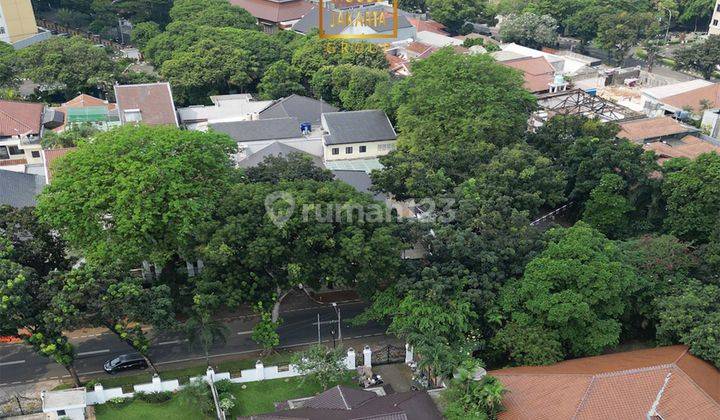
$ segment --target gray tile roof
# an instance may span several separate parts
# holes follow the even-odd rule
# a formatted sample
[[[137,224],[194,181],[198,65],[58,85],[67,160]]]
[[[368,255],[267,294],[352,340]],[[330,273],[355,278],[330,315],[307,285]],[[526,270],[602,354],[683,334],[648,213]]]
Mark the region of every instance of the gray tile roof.
[[[342,392],[338,392],[335,387],[313,398],[302,408],[283,410],[272,413],[255,415],[248,417],[242,417],[238,419],[277,420],[301,419],[312,420],[408,420],[441,420],[442,416],[427,392],[415,391],[394,394],[381,397],[371,393],[366,400],[364,394],[358,394],[369,392],[341,386]],[[313,401],[324,406],[319,408],[312,407]],[[362,396],[359,400],[353,399]],[[341,401],[345,397],[345,402]]]
[[[289,154],[296,153],[305,154],[311,157],[314,164],[320,168],[324,168],[322,158],[315,156],[303,151],[280,142],[274,142],[269,145],[254,153],[248,156],[244,159],[237,163],[239,167],[247,168],[256,166],[264,160],[268,156],[288,156]]]
[[[238,142],[287,139],[294,138],[301,138],[300,122],[295,118],[274,118],[262,120],[213,123],[209,124],[209,127],[216,131],[228,134],[231,137]]]
[[[5,170],[0,170],[0,205],[9,205],[15,207],[27,207],[36,205],[36,197],[42,190],[45,184],[45,177],[38,175],[21,173]]]
[[[340,180],[350,185],[360,192],[368,193],[378,200],[385,201],[385,195],[370,190],[372,183],[371,179],[368,173],[362,170],[331,170],[336,179]]]
[[[306,34],[319,27],[319,14],[316,6],[292,26],[292,29],[297,32]],[[339,12],[335,10],[324,9],[323,24],[325,33],[335,35],[340,34],[348,26],[331,25],[333,13],[337,14]],[[352,17],[356,16],[360,12],[364,13],[368,11],[384,11],[390,9],[380,5],[372,5],[349,10]],[[390,17],[385,19],[385,24],[371,27],[376,33],[391,32],[393,29],[393,18],[391,10]],[[398,29],[413,27],[405,16],[405,12],[398,11]],[[342,12],[347,14],[347,11]]]
[[[319,409],[335,409],[350,410],[377,396],[374,392],[367,391],[338,385],[318,395],[305,403],[303,407]]]
[[[354,111],[327,113],[323,114],[324,128],[329,134],[324,135],[324,140],[326,145],[328,145],[369,142],[395,140],[397,136],[385,113],[380,110],[366,110],[362,111]]]
[[[291,117],[296,119],[300,122],[309,122],[314,125],[319,125],[322,113],[331,112],[338,112],[337,108],[323,101],[299,95],[293,95],[279,100],[259,113],[260,119],[283,118]]]

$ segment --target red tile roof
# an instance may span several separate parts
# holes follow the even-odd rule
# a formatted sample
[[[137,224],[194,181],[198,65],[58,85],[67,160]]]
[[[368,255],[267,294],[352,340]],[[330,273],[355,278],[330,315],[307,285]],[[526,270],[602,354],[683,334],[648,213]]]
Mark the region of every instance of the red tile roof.
[[[437,48],[427,44],[421,42],[413,41],[408,44],[405,48],[407,50],[417,54],[421,58],[425,57],[436,50]]]
[[[52,178],[52,169],[55,161],[59,158],[66,155],[70,152],[77,149],[73,147],[71,148],[50,149],[42,151],[43,157],[43,161],[45,170],[45,174],[47,183],[50,183]]]
[[[698,130],[684,125],[670,117],[665,116],[663,117],[649,118],[645,119],[628,121],[620,124],[621,130],[616,136],[620,138],[626,138],[632,141],[641,142],[645,140],[694,132]]]
[[[0,166],[7,166],[22,165],[27,164],[27,160],[24,158],[20,158],[22,159],[16,159],[0,160]]]
[[[302,0],[294,0],[279,2],[268,0],[230,0],[231,4],[244,8],[252,15],[257,18],[266,21],[276,23],[300,19],[309,11],[314,7],[310,2]]]
[[[411,25],[415,27],[417,32],[424,31],[428,31],[447,36],[450,34],[445,30],[445,26],[438,22],[431,20],[422,20],[408,17],[407,19]]]
[[[695,112],[699,112],[703,107],[703,103],[707,103],[706,107],[713,108],[720,107],[720,83],[716,83],[711,85],[710,85],[679,94],[667,97],[662,99],[663,102],[676,108],[682,109],[688,107],[692,108]]]
[[[695,418],[710,419],[720,419],[720,371],[713,366],[689,354],[686,346],[670,346],[570,360],[547,366],[528,366],[491,371],[509,390],[505,398],[506,411],[500,415],[500,419],[643,419],[652,410],[654,402],[658,401],[655,414],[666,420]]]
[[[532,92],[541,92],[549,90],[549,84],[553,81],[555,73],[554,67],[543,57],[529,57],[525,58],[521,58],[504,61],[499,62],[500,64],[522,71],[525,79],[525,88]]]
[[[26,134],[40,135],[44,105],[45,104],[15,101],[0,100],[0,137],[7,137]]]
[[[122,122],[125,123],[124,111],[137,109],[141,111],[142,123],[149,125],[172,125],[179,126],[171,90],[169,83],[151,83],[149,84],[127,85],[116,85],[114,89],[120,116]]]
[[[683,157],[693,159],[704,153],[716,152],[720,155],[720,146],[717,146],[692,135],[688,135],[678,142],[667,143],[659,141],[647,143],[642,146],[646,150],[652,150],[661,159],[678,158]]]

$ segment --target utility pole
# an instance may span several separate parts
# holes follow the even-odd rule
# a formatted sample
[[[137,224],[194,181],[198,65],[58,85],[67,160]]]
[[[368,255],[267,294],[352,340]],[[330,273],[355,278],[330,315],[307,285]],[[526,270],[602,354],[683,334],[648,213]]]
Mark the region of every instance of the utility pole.
[[[338,341],[339,339],[341,346],[342,344],[341,321],[341,316],[340,309],[336,302],[333,302],[332,305],[334,309],[335,309],[337,314],[338,334]]]
[[[320,315],[318,312],[317,317],[317,327],[318,345],[322,344],[321,343],[321,334],[320,319]]]

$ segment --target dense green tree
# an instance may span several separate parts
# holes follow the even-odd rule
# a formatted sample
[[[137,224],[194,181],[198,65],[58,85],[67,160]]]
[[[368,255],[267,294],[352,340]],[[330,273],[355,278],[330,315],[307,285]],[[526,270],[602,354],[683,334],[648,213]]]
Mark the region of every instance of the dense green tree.
[[[603,176],[607,174],[615,174],[623,178],[626,186],[627,197],[634,209],[632,218],[635,222],[634,229],[638,231],[651,230],[662,222],[658,218],[659,180],[648,175],[659,169],[653,155],[649,153],[645,153],[641,147],[626,140],[615,138],[620,128],[616,125],[603,123],[580,116],[557,116],[552,118],[540,129],[528,137],[528,142],[565,170],[567,179],[566,196],[576,204],[578,210],[582,211],[591,193],[600,183]]]
[[[163,33],[150,40],[143,52],[148,61],[162,70],[164,64],[167,60],[182,58],[188,60],[188,53],[192,53],[210,62],[218,63],[223,72],[232,75],[246,72],[251,82],[246,88],[253,88],[265,73],[268,67],[279,60],[289,60],[289,50],[280,37],[272,36],[259,31],[226,27],[201,26],[183,21],[178,21],[170,24]],[[212,74],[205,62],[199,63],[188,63],[193,71],[183,76],[178,69],[176,77],[187,81],[191,85],[199,83],[195,79],[206,80],[208,74]],[[206,48],[220,49],[219,57],[207,57]],[[239,86],[238,81],[228,81],[230,85]]]
[[[720,192],[717,180],[720,175],[720,156],[714,153],[701,155],[693,161],[685,159],[677,161],[673,171],[665,174],[662,190],[667,204],[667,215],[665,219],[665,225],[668,230],[682,239],[703,243],[708,242],[712,233],[718,226],[718,220],[716,216],[720,213]]]
[[[86,265],[66,273],[56,275],[57,281],[62,287],[52,299],[58,315],[63,320],[65,328],[72,329],[93,326],[106,328],[143,356],[151,368],[157,373],[157,369],[149,356],[150,342],[142,328],[143,325],[150,325],[160,330],[168,330],[174,326],[174,317],[170,295],[170,290],[167,285],[147,286],[142,278],[132,277],[117,274],[120,270],[114,271],[110,267],[97,268]]]
[[[606,348],[618,344],[621,330],[620,320],[625,312],[629,296],[634,290],[635,277],[631,269],[622,262],[622,257],[616,245],[601,234],[581,221],[571,228],[551,230],[548,234],[550,242],[545,251],[529,263],[522,278],[507,285],[500,300],[500,307],[510,323],[503,328],[503,334],[495,342],[506,354],[515,355],[514,363],[551,363],[559,361],[561,356],[577,357],[598,354]],[[537,347],[524,347],[529,336],[536,336],[531,342],[555,343],[544,349],[538,347],[541,357],[529,351]],[[549,349],[557,348],[559,343],[561,354],[550,353]]]
[[[658,312],[659,322],[657,328],[658,337],[662,341],[668,343],[680,342],[689,346],[692,353],[720,367],[720,348],[717,344],[720,340],[720,287],[716,284],[703,284],[698,281],[691,281],[681,286],[679,293],[665,297],[658,302],[659,314]]]
[[[611,238],[618,238],[623,236],[630,231],[630,220],[629,215],[633,211],[633,207],[625,196],[624,191],[626,186],[624,180],[618,175],[611,173],[606,173],[601,179],[597,187],[592,190],[583,212],[583,220],[591,226]]]
[[[133,26],[133,29],[131,34],[131,38],[134,45],[141,50],[144,50],[149,40],[159,35],[162,31],[159,25],[155,22],[143,22],[137,24]]]
[[[357,192],[353,187],[338,181],[299,180],[295,181],[282,181],[277,184],[258,183],[234,185],[227,191],[213,224],[203,230],[210,233],[201,251],[205,265],[204,279],[198,294],[209,295],[200,299],[214,300],[232,307],[247,301],[256,302],[261,301],[273,305],[273,321],[278,320],[281,300],[295,286],[316,288],[322,285],[352,285],[363,295],[371,295],[379,284],[387,283],[394,276],[400,262],[401,244],[392,234],[392,228],[386,221],[387,211],[381,203],[374,202],[369,195]]]
[[[309,155],[300,153],[292,153],[286,156],[267,156],[262,162],[255,166],[246,169],[245,175],[250,182],[257,183],[266,183],[277,184],[281,181],[310,180],[321,181],[332,181],[334,177],[331,171],[318,167]]]
[[[482,202],[507,197],[511,198],[510,206],[514,209],[521,211],[528,211],[531,215],[535,215],[541,207],[553,207],[565,201],[564,192],[565,184],[564,173],[558,168],[553,166],[552,161],[548,158],[543,156],[533,148],[524,143],[518,144],[500,149],[487,164],[482,165],[476,170],[477,175],[460,185],[462,191],[463,199],[474,199]]]
[[[505,42],[514,42],[532,48],[539,48],[545,46],[554,46],[557,42],[558,35],[557,30],[557,21],[549,15],[538,15],[527,12],[520,15],[510,15],[504,20],[499,33],[501,39]]]
[[[119,262],[122,266],[133,268],[145,260],[164,266],[179,254],[186,257],[190,256],[196,226],[210,218],[219,199],[225,194],[232,169],[230,154],[235,151],[236,144],[226,135],[179,130],[173,127],[151,127],[141,126],[125,126],[95,136],[92,142],[82,142],[76,151],[57,162],[52,184],[46,187],[38,200],[38,211],[41,219],[57,229],[73,248],[80,251],[88,260]]]
[[[293,94],[305,94],[305,87],[301,84],[302,80],[299,71],[285,61],[278,61],[268,67],[257,87],[261,97],[264,99],[277,99],[289,96]]]
[[[116,77],[116,66],[107,50],[97,46],[87,39],[78,36],[68,37],[54,37],[48,40],[32,45],[17,52],[16,64],[20,77],[26,78],[44,86],[48,93],[62,93],[66,99],[74,97],[79,93],[86,93],[107,92],[111,89]]]
[[[42,147],[46,149],[65,148],[75,147],[82,141],[90,138],[101,131],[101,130],[91,123],[83,123],[79,124],[75,123],[66,127],[62,132],[48,131],[45,132],[41,140]]]
[[[449,192],[458,184],[473,176],[478,166],[488,162],[495,148],[511,145],[522,140],[526,129],[528,116],[536,101],[533,96],[522,87],[523,82],[520,74],[498,64],[490,56],[460,55],[447,48],[435,53],[428,58],[414,64],[412,75],[394,85],[392,96],[397,108],[397,127],[400,133],[397,150],[381,158],[384,169],[372,173],[373,183],[381,190],[392,193],[399,199],[426,197]]]
[[[18,82],[16,73],[14,67],[14,62],[16,54],[15,50],[10,44],[0,43],[0,87],[14,87]]]
[[[598,25],[596,43],[602,48],[609,52],[614,61],[620,65],[626,57],[631,48],[637,45],[644,39],[653,37],[660,31],[654,13],[634,13],[626,11],[621,11],[616,13],[604,15],[600,18]]]
[[[400,297],[395,288],[390,288],[375,296],[374,302],[361,319],[392,319],[387,331],[409,343],[420,357],[418,368],[426,370],[429,378],[434,378],[437,386],[443,377],[450,375],[461,362],[466,359],[475,346],[471,334],[473,321],[477,316],[469,302],[459,297],[449,298],[434,295],[430,290],[424,293],[419,291]]]
[[[706,79],[710,79],[720,63],[720,35],[711,35],[704,41],[694,43],[677,51],[674,56],[677,68],[685,70],[695,71],[699,73]]]
[[[333,66],[343,64],[348,64],[386,70],[387,62],[383,50],[378,45],[367,43],[349,43],[331,39],[321,39],[316,34],[308,37],[292,54],[292,63],[300,72],[304,79],[309,81],[318,70],[325,66]]]
[[[377,86],[384,86],[391,79],[387,70],[374,69],[363,66],[345,64],[334,66],[324,66],[317,71],[311,80],[311,85],[316,96],[345,110],[360,110],[369,108],[369,102]]]
[[[71,261],[66,254],[67,250],[65,241],[46,224],[39,221],[32,208],[24,208],[20,209],[9,206],[0,206],[0,237],[4,237],[12,246],[12,250],[5,257],[24,267],[33,269],[40,277],[44,277],[50,272],[54,270],[64,271],[70,268]]]
[[[669,235],[660,236],[644,236],[624,242],[618,243],[626,264],[635,270],[637,281],[637,290],[632,297],[633,303],[630,307],[630,312],[625,326],[634,333],[638,331],[647,331],[646,336],[654,337],[654,330],[658,320],[658,305],[666,296],[676,294],[681,287],[692,280],[692,276],[700,267],[701,258],[692,251],[689,245],[680,241],[676,237]]]
[[[227,48],[223,45],[209,40],[204,40],[192,45],[189,50],[173,54],[172,58],[164,62],[160,69],[160,74],[173,85],[175,98],[179,103],[187,105],[201,103],[209,101],[209,96],[229,93],[232,89],[246,90],[253,80],[253,75],[257,73],[259,64],[255,62],[249,52],[240,48]]]
[[[426,0],[425,2],[432,18],[446,27],[447,31],[454,35],[470,32],[463,29],[467,22],[476,22],[487,13],[487,2],[483,0]]]
[[[425,13],[427,11],[427,7],[426,0],[399,0],[398,4],[400,9],[409,12]]]
[[[231,4],[227,1],[223,0],[175,0],[169,14],[173,21],[184,21],[200,25],[204,25],[214,27],[230,27],[242,29],[259,29],[257,25],[256,20],[247,10]]]
[[[74,365],[75,357],[74,349],[63,332],[63,325],[57,322],[58,318],[53,312],[52,299],[58,289],[58,284],[53,281],[48,281],[40,277],[32,268],[24,267],[9,258],[17,258],[11,241],[0,235],[0,332],[5,333],[17,334],[38,353],[53,360],[64,367],[70,374],[76,386],[80,386],[80,381]]]

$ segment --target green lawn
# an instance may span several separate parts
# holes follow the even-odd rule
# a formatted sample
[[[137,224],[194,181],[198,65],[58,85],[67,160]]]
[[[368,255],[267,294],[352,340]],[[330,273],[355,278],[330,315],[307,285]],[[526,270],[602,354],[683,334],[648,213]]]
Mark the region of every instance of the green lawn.
[[[241,416],[271,412],[275,410],[274,403],[293,399],[313,396],[323,391],[322,387],[316,381],[308,380],[303,383],[301,377],[293,377],[293,378],[269,380],[234,385],[233,392],[236,398],[236,405],[228,417],[233,418]],[[353,378],[352,372],[348,374],[340,383],[346,385],[353,386],[357,386],[357,382]],[[244,384],[246,389],[241,389]]]
[[[174,398],[166,403],[152,404],[136,400],[129,404],[120,406],[114,406],[106,404],[95,406],[95,412],[98,420],[143,420],[152,419],[197,420],[206,418],[200,411],[193,407],[189,407],[181,404],[177,398]]]

